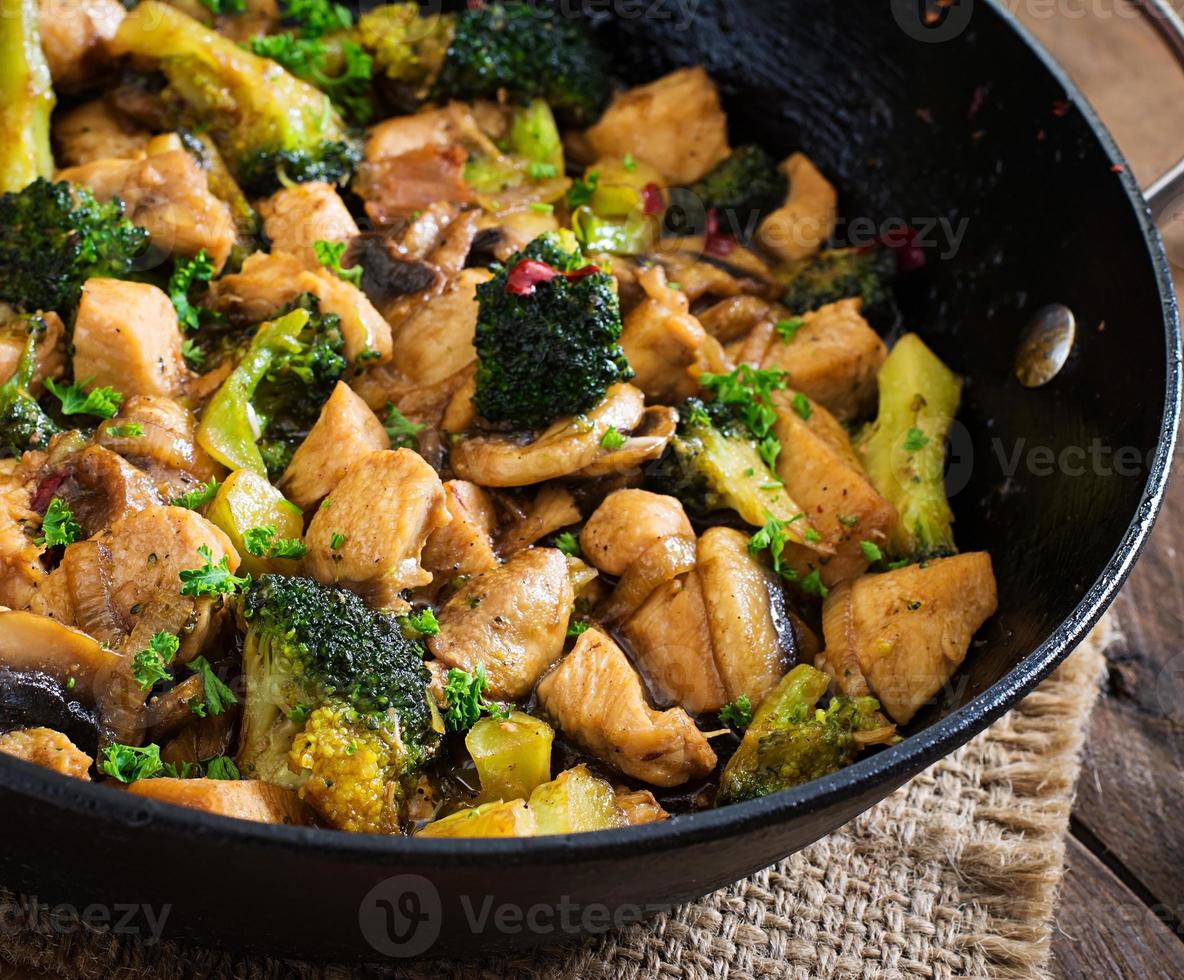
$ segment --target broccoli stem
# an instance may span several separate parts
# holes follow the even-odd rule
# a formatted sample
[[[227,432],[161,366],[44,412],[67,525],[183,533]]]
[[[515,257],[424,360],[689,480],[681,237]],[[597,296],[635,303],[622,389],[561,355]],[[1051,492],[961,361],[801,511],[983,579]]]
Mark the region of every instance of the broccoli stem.
[[[38,177],[50,177],[55,169],[50,143],[50,116],[56,103],[50,72],[41,48],[37,0],[17,0],[5,5],[0,22],[0,133],[0,192],[19,191]]]

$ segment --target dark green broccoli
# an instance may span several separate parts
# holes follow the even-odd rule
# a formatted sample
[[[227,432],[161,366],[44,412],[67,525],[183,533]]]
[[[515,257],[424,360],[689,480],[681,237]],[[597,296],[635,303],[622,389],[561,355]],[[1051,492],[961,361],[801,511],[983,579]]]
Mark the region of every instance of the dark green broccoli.
[[[84,282],[90,277],[118,277],[126,274],[148,245],[148,233],[123,218],[123,204],[117,199],[100,204],[87,188],[40,178],[19,191],[0,195],[0,299],[28,311],[57,311],[67,314],[77,305]]]
[[[824,711],[815,707],[828,690],[830,676],[802,663],[789,672],[760,705],[737,750],[722,772],[717,799],[722,805],[764,796],[834,772],[851,762],[865,743],[889,741],[894,731],[879,712],[879,705],[875,698],[834,696]]]
[[[236,180],[248,194],[263,196],[284,182],[322,181],[345,183],[360,160],[360,147],[324,93],[281,68],[275,61],[255,55],[168,4],[147,0],[133,9],[119,26],[112,49],[155,62],[169,82],[164,98],[177,106],[177,124],[208,130]]]
[[[198,441],[215,458],[233,469],[249,469],[274,479],[282,473],[297,446],[307,434],[346,366],[339,317],[319,314],[316,298],[306,294],[298,298],[290,309],[264,324],[249,342],[236,367],[217,390],[206,407],[197,435]]]
[[[877,245],[871,248],[851,248],[823,251],[813,257],[782,268],[779,273],[786,287],[781,301],[793,314],[802,314],[844,298],[859,297],[862,301],[862,315],[871,320],[893,319],[895,310],[891,284],[896,272],[896,257],[892,250]]]
[[[368,609],[357,595],[348,590],[322,585],[312,579],[268,574],[256,581],[240,600],[240,615],[246,630],[243,647],[246,699],[237,763],[243,775],[295,789],[333,825],[348,830],[388,832],[398,823],[390,805],[404,799],[411,773],[434,755],[443,726],[427,687],[431,676],[424,666],[422,645],[406,636],[396,616]]]
[[[35,179],[53,175],[54,163],[50,143],[50,117],[56,102],[50,72],[42,50],[38,25],[39,13],[37,0],[17,0],[5,6],[4,15],[0,20],[0,125],[5,137],[0,143],[0,191],[19,191]]]
[[[518,429],[540,428],[560,417],[583,413],[598,405],[610,385],[630,379],[633,375],[619,341],[622,328],[618,300],[611,276],[586,263],[570,235],[549,233],[530,243],[523,252],[514,254],[491,280],[477,287],[479,310],[475,340],[478,357],[474,406],[483,419]]]
[[[29,391],[36,365],[36,343],[47,327],[38,317],[28,317],[6,324],[4,330],[9,331],[19,327],[26,334],[25,345],[16,369],[6,382],[0,386],[0,455],[20,456],[29,449],[43,448],[52,436],[60,430],[44,411]]]
[[[786,198],[788,187],[785,177],[779,173],[776,163],[761,146],[748,144],[739,147],[698,182],[686,188],[673,188],[670,192],[670,202],[665,218],[668,229],[674,234],[687,235],[704,231],[706,213],[712,208],[716,211],[721,231],[747,237],[756,228],[757,218],[781,205]]]
[[[458,15],[455,32],[432,90],[434,99],[498,98],[502,91],[515,100],[524,102],[537,97],[545,99],[565,122],[582,125],[596,120],[611,94],[608,60],[581,20],[524,3],[492,3],[468,8]]]

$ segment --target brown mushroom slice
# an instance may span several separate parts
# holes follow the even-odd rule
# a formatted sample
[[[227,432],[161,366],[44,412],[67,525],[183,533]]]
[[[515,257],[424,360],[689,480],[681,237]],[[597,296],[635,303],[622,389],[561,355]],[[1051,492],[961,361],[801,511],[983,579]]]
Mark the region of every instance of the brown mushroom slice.
[[[997,595],[990,555],[978,551],[916,564],[882,574],[866,575],[830,591],[823,610],[827,662],[842,692],[856,696],[870,690],[895,722],[904,724],[946,684],[967,654],[973,635],[997,609]]]
[[[771,574],[748,550],[748,536],[732,528],[714,527],[704,532],[698,541],[697,566],[701,581],[716,663],[729,702],[746,694],[754,706],[760,703],[786,671],[786,656],[774,619],[770,596],[780,587]]]
[[[483,663],[488,681],[488,693],[491,698],[519,700],[527,696],[539,677],[561,656],[574,598],[567,560],[560,550],[549,548],[531,548],[521,552],[504,565],[469,579],[438,612],[439,633],[427,640],[431,653],[445,665],[471,671]]]
[[[304,826],[312,823],[310,814],[295,792],[258,780],[220,780],[204,778],[185,779],[162,777],[136,781],[126,788],[130,794],[233,818],[271,824]]]
[[[636,430],[627,437],[625,442],[620,448],[610,451],[577,473],[576,477],[589,478],[636,473],[644,463],[659,459],[677,429],[678,413],[674,408],[662,405],[654,405],[646,408],[641,421]]]
[[[71,689],[82,699],[92,701],[103,692],[121,662],[118,654],[102,646],[91,636],[44,616],[29,612],[8,610],[0,613],[0,665],[18,672],[40,672],[51,676],[60,684]]]
[[[528,443],[513,435],[468,435],[452,448],[451,464],[459,477],[485,486],[498,487],[525,486],[567,476],[584,469],[606,453],[601,442],[608,431],[613,428],[619,433],[631,433],[641,421],[644,411],[644,399],[640,390],[628,384],[618,384],[609,388],[600,404],[585,415],[560,419]]]
[[[622,650],[604,633],[592,627],[581,635],[571,653],[538,685],[537,692],[541,706],[564,733],[585,750],[625,774],[657,786],[672,787],[706,776],[716,767],[716,755],[688,714],[679,707],[658,712],[647,705],[640,679]]]
[[[779,168],[789,182],[789,191],[784,205],[766,216],[758,228],[757,238],[764,249],[786,263],[807,258],[817,253],[834,228],[837,206],[837,191],[804,153],[794,153],[781,163]]]
[[[670,815],[658,802],[650,790],[633,790],[624,786],[616,786],[614,790],[616,804],[626,825],[635,826],[668,819]]]
[[[569,489],[557,484],[548,484],[540,488],[534,499],[499,536],[498,542],[499,550],[508,558],[533,544],[546,535],[578,522],[581,514]]]
[[[86,781],[90,780],[89,770],[94,760],[79,748],[63,733],[44,727],[8,731],[0,735],[0,753],[12,756],[61,774]]]

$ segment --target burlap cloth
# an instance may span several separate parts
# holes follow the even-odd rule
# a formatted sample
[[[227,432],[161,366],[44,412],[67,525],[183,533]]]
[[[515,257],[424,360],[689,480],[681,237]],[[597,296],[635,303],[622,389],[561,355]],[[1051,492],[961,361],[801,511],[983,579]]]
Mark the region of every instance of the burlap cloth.
[[[569,948],[473,964],[433,961],[399,969],[413,977],[643,978],[648,977],[1043,977],[1049,956],[1052,914],[1063,868],[1064,842],[1088,717],[1096,698],[1109,633],[1104,622],[1064,665],[1004,719],[843,828],[774,867],[648,923]],[[383,976],[381,967],[353,968],[253,960],[168,945],[147,948],[103,935],[56,937],[29,932],[0,945],[0,960],[47,975],[96,980],[143,978],[245,980],[296,976],[302,980],[347,980]],[[0,909],[13,898],[0,891]]]

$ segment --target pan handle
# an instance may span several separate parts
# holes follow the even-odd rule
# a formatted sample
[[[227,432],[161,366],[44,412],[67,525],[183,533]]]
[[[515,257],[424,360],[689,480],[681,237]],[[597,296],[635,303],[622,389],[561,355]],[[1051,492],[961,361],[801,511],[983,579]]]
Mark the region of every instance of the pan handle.
[[[1178,61],[1184,66],[1184,21],[1167,0],[1137,0],[1143,12],[1167,42]],[[1181,159],[1164,174],[1150,184],[1143,192],[1153,218],[1158,221],[1167,207],[1184,193],[1184,159]]]

